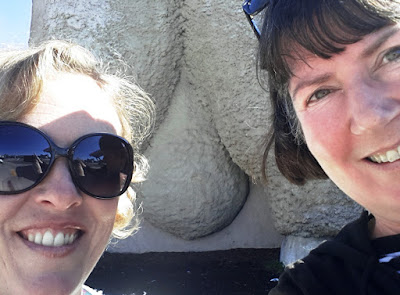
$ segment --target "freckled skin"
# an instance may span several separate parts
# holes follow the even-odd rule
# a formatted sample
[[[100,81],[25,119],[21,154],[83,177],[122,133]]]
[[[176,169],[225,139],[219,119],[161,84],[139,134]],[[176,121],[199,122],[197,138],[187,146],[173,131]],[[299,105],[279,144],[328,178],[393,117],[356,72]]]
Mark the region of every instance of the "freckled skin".
[[[369,156],[397,148],[400,144],[400,64],[399,60],[400,32],[399,25],[387,27],[367,36],[359,42],[346,46],[345,51],[326,60],[318,57],[306,57],[307,65],[300,61],[291,65],[294,73],[289,83],[289,91],[292,97],[295,109],[303,130],[308,147],[329,177],[349,196],[374,214],[376,218],[376,225],[373,233],[375,237],[400,233],[400,161],[380,165],[366,160]],[[318,81],[299,88],[300,83],[313,80]],[[380,43],[378,41],[383,34],[390,32],[393,32]],[[365,55],[365,49],[377,45],[373,51]]]
[[[99,200],[81,193],[72,182],[65,159],[59,158],[46,179],[33,189],[18,195],[1,195],[0,200],[0,294],[41,295],[81,294],[81,287],[106,247],[113,227],[118,201],[118,197],[111,200]],[[41,129],[59,146],[68,146],[79,137],[89,133],[100,132],[121,133],[121,126],[116,112],[110,100],[91,78],[82,75],[61,73],[46,82],[38,106],[20,121]],[[61,221],[67,223],[76,223],[83,228],[84,233],[72,251],[61,257],[33,248],[28,247],[17,233],[22,230]]]

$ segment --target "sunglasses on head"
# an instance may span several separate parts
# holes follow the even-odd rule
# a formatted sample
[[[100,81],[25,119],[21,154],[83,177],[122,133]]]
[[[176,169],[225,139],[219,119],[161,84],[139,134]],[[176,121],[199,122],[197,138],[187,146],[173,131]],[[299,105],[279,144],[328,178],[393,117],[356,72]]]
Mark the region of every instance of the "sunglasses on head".
[[[247,19],[251,26],[257,38],[260,39],[261,32],[260,29],[262,25],[263,17],[263,10],[270,4],[271,0],[245,0],[242,6],[242,7]]]
[[[133,150],[130,144],[123,138],[110,133],[98,133],[88,134],[77,139],[70,147],[64,148],[59,147],[43,132],[29,125],[17,122],[0,121],[0,194],[6,195],[21,193],[31,189],[40,183],[46,177],[57,158],[64,157],[68,159],[68,164],[71,177],[76,187],[86,194],[99,199],[108,199],[116,197],[124,193],[127,189],[131,181],[133,170]]]

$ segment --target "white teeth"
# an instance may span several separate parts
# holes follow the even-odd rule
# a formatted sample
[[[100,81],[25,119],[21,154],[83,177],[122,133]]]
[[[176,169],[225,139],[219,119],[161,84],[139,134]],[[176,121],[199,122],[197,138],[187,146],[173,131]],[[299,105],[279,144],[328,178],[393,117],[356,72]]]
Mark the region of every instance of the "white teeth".
[[[27,238],[29,241],[39,245],[42,245],[50,247],[57,247],[66,245],[71,244],[76,240],[77,236],[77,233],[65,234],[63,232],[59,232],[54,236],[51,230],[46,230],[44,234],[40,233],[41,232],[33,233],[29,233]]]
[[[36,233],[34,240],[34,243],[37,244],[42,244],[42,234],[40,233]]]
[[[379,154],[373,155],[369,157],[370,160],[376,163],[381,163],[392,162],[396,161],[400,159],[400,146],[396,149],[388,151],[384,154]]]
[[[381,154],[383,155],[380,155],[381,162],[386,163],[384,162],[388,162],[387,156],[385,154]]]
[[[68,244],[70,236],[69,234],[65,234],[64,239],[64,244]]]
[[[64,234],[61,232],[59,232],[54,239],[54,244],[52,245],[57,246],[62,246],[64,243]]]
[[[43,234],[42,245],[47,246],[52,246],[54,242],[54,238],[52,233],[50,231],[46,231],[44,235]]]
[[[389,162],[393,162],[399,159],[400,157],[399,153],[398,152],[393,150],[394,151],[388,151],[386,154],[387,158]]]

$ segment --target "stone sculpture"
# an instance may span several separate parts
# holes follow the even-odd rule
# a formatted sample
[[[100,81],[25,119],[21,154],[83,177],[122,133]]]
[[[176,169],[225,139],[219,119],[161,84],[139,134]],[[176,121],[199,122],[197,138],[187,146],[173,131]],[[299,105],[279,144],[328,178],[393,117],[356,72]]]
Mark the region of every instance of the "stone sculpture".
[[[113,0],[33,0],[33,11],[30,43],[36,43],[51,38],[69,39],[93,49],[113,68],[121,67],[121,59],[126,61],[127,74],[132,76],[156,101],[158,117],[153,137],[143,145],[143,151],[150,161],[151,169],[147,180],[140,189],[140,197],[143,202],[145,219],[156,227],[184,239],[195,239],[217,231],[231,223],[242,207],[249,192],[249,180],[261,184],[261,169],[262,149],[269,124],[269,110],[267,94],[258,84],[255,67],[256,46],[257,42],[241,10],[241,3],[235,0],[224,1],[166,0],[149,1]],[[269,198],[276,227],[280,233],[288,236],[317,237],[332,235],[344,224],[358,215],[360,209],[328,181],[316,181],[300,187],[289,184],[277,171],[271,156],[268,163],[268,183],[264,185],[265,198]]]

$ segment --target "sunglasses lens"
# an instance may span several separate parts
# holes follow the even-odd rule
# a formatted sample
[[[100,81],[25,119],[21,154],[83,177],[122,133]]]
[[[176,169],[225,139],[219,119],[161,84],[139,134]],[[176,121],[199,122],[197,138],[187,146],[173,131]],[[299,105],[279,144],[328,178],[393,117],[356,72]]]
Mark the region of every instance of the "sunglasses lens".
[[[125,191],[131,180],[133,169],[133,159],[132,154],[129,150],[128,143],[116,136],[105,134],[103,135],[94,135],[83,139],[75,147],[71,165],[72,165],[72,171],[75,181],[81,190],[94,196],[101,198],[111,198],[120,195]]]
[[[47,170],[51,159],[50,146],[46,139],[37,131],[26,126],[13,124],[0,125],[0,194],[10,194],[22,192],[36,185],[42,178]]]

